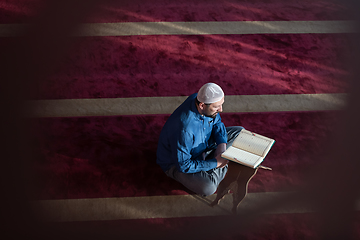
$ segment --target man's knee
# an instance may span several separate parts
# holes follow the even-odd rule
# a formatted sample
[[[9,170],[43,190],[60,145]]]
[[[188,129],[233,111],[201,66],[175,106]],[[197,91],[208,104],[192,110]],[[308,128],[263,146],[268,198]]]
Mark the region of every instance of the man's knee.
[[[208,184],[205,184],[197,189],[196,193],[199,195],[204,196],[204,197],[207,196],[214,194],[216,191],[218,186],[212,183]]]
[[[233,126],[231,127],[227,127],[226,129],[228,137],[228,141],[227,148],[231,146],[233,142],[239,134],[244,128],[240,126]]]
[[[176,171],[175,177],[174,179],[181,183],[190,190],[195,193],[202,196],[208,196],[213,194],[216,192],[218,185],[222,180],[225,176],[227,171],[227,166],[223,167],[225,168],[218,168],[211,171],[206,172],[202,171],[196,174],[189,174],[181,173]]]
[[[226,130],[228,134],[234,134],[238,135],[240,132],[240,131],[244,129],[244,127],[238,126],[229,126],[231,127],[226,127]]]

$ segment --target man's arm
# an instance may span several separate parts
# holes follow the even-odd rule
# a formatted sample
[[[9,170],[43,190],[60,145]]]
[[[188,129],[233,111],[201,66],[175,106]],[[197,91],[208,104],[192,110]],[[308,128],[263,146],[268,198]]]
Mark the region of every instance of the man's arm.
[[[191,150],[193,147],[193,136],[185,131],[181,131],[179,138],[174,138],[173,143],[172,150],[173,154],[173,158],[176,159],[177,167],[180,172],[189,173],[195,173],[201,171],[207,171],[211,169],[216,168],[218,164],[216,159],[210,159],[205,161],[201,159],[192,159]]]
[[[222,168],[225,167],[228,162],[228,160],[221,157],[221,155],[224,151],[225,153],[226,147],[226,143],[222,143],[218,145],[216,150],[215,151],[215,158],[217,161],[217,166],[218,168]]]
[[[216,144],[220,145],[222,143],[227,143],[227,134],[225,126],[221,120],[221,118],[219,114],[215,117],[214,124],[212,130],[212,136],[216,143]],[[225,145],[225,149],[224,152],[226,150],[226,146]]]
[[[215,138],[215,140],[218,145],[214,155],[217,162],[217,166],[218,168],[222,168],[225,167],[228,162],[228,160],[221,157],[221,154],[226,151],[227,139],[227,134],[225,126],[222,122],[221,119],[220,115],[217,115],[214,126],[213,127],[213,133],[212,133]]]

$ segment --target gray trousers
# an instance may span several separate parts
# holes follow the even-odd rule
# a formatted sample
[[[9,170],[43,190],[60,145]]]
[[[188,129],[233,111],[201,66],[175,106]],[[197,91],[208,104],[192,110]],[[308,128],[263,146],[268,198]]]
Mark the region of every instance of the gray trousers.
[[[184,185],[185,187],[199,195],[204,196],[212,195],[216,191],[218,186],[225,176],[228,168],[227,164],[224,168],[216,168],[206,171],[202,171],[195,173],[187,173],[179,172],[176,168],[176,166],[174,166],[167,171],[166,170],[166,175],[174,179]],[[227,148],[231,146],[233,142],[240,132],[244,128],[239,126],[235,126],[226,128],[228,139]],[[214,144],[212,150],[206,153],[206,159],[214,158],[214,153],[216,149],[216,144]]]

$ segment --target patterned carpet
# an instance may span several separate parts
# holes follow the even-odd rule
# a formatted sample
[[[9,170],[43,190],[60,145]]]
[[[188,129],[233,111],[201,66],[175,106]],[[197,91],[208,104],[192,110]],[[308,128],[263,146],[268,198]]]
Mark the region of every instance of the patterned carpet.
[[[87,3],[66,1],[52,5],[42,1],[13,0],[0,2],[0,45],[4,51],[4,79],[11,79],[4,89],[13,90],[3,94],[5,101],[11,101],[13,108],[23,109],[22,100],[54,100],[69,100],[69,108],[75,108],[72,99],[119,99],[126,98],[187,96],[195,92],[206,82],[214,82],[220,85],[228,96],[257,95],[313,94],[347,93],[354,90],[349,80],[352,76],[351,57],[356,54],[352,44],[353,32],[304,32],[294,34],[290,24],[285,33],[270,33],[276,30],[272,23],[283,22],[311,21],[329,24],[352,20],[349,5],[335,1],[283,1],[279,0],[259,1],[172,1],[166,0],[138,1],[92,1]],[[337,128],[343,123],[344,111],[321,109],[316,111],[224,112],[221,116],[226,126],[240,125],[250,130],[275,139],[276,143],[264,162],[274,171],[259,171],[249,184],[249,193],[285,192],[299,190],[312,186],[308,192],[319,208],[320,214],[312,212],[268,214],[263,216],[261,208],[238,215],[167,217],[142,218],[142,213],[138,212],[135,219],[95,220],[42,223],[22,233],[45,238],[59,231],[68,237],[101,238],[154,238],[259,239],[319,239],[323,237],[334,237],[360,236],[359,211],[351,211],[351,198],[356,192],[335,185],[343,182],[358,182],[351,169],[348,174],[340,171],[338,183],[328,175],[334,170],[329,153],[336,145]],[[18,191],[5,187],[10,193],[4,203],[11,203],[12,208],[3,208],[7,217],[17,208],[24,220],[20,221],[24,227],[31,226],[32,217],[38,218],[36,213],[27,214],[32,211],[13,199],[29,199],[37,201],[74,200],[143,197],[181,196],[192,194],[178,183],[166,177],[155,162],[157,141],[161,129],[169,115],[162,113],[108,116],[105,109],[102,116],[85,115],[80,117],[62,116],[26,119],[26,123],[4,118],[3,126],[23,127],[4,135],[8,139],[4,156],[25,159],[16,175],[11,170],[6,182],[14,182]],[[123,36],[105,36],[67,37],[77,30],[77,22],[86,23],[95,28],[97,23],[127,23],[152,22],[172,24],[176,22],[227,22],[257,21],[254,24],[266,25],[270,32],[254,34],[206,34],[199,32],[192,34],[150,34]],[[327,215],[327,208],[349,197],[350,213],[344,207]],[[36,23],[22,38],[14,37],[16,29],[24,23]],[[18,145],[28,148],[12,147],[23,130],[26,136]],[[16,229],[17,217],[9,217],[9,230]],[[18,120],[16,110],[5,106],[4,113],[14,113]],[[354,163],[341,155],[343,165]],[[326,199],[342,190],[342,200],[339,195]],[[325,183],[324,191],[314,194]],[[13,169],[15,162],[9,161],[9,169]],[[323,231],[331,225],[333,231]],[[92,212],[82,212],[84,217]]]

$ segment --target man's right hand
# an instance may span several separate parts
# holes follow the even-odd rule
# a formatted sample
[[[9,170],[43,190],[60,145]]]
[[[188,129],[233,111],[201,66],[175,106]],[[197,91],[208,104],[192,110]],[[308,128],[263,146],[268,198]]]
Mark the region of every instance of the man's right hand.
[[[228,160],[224,158],[221,157],[221,155],[219,155],[215,157],[217,161],[217,168],[222,168],[226,166],[227,163],[228,165]]]

